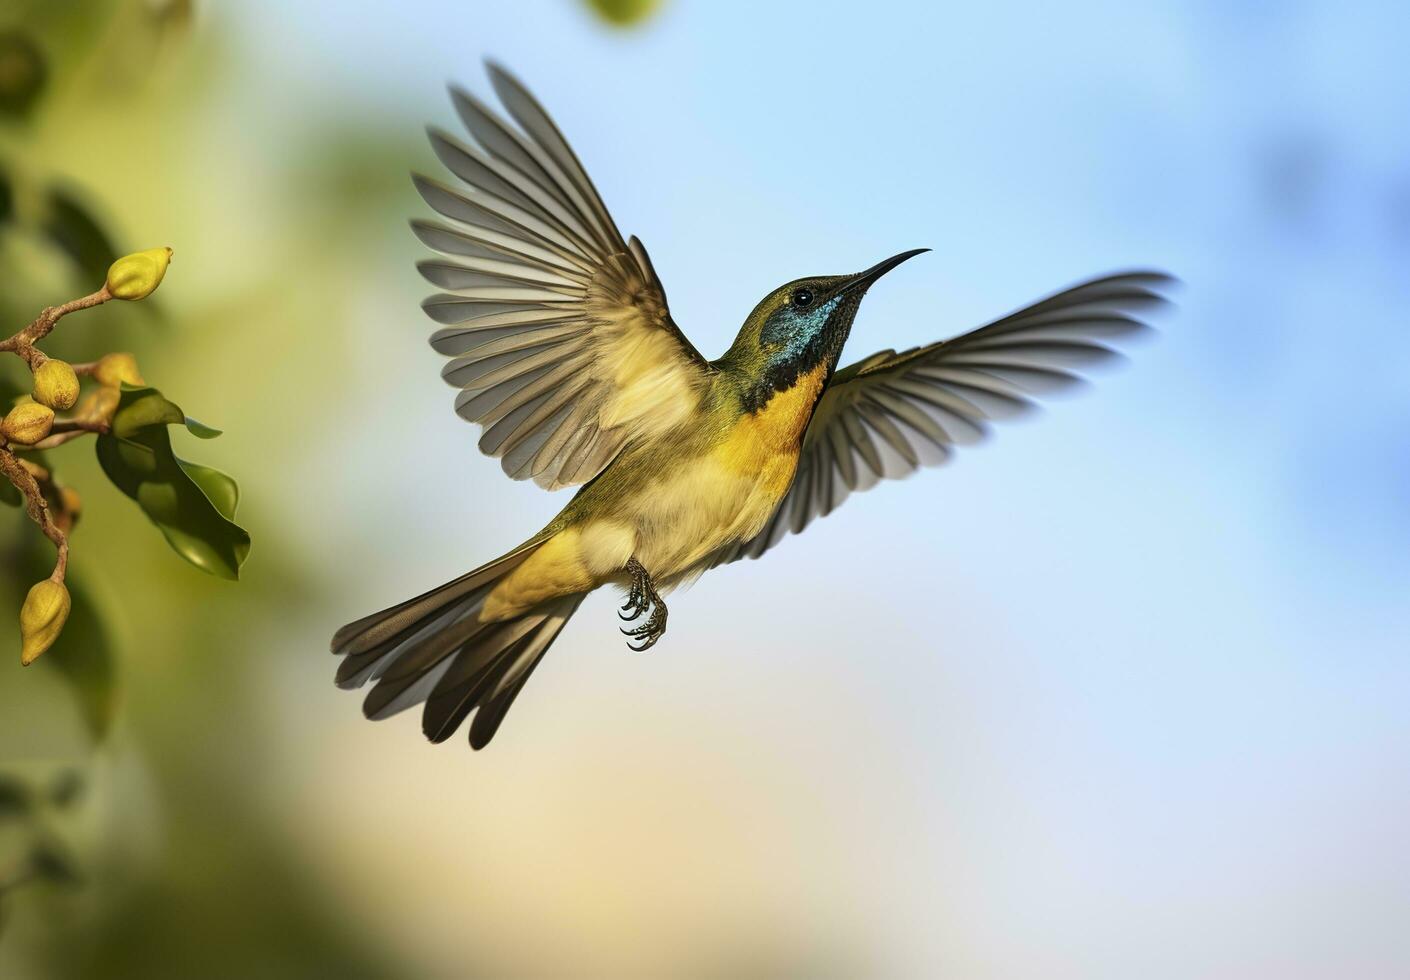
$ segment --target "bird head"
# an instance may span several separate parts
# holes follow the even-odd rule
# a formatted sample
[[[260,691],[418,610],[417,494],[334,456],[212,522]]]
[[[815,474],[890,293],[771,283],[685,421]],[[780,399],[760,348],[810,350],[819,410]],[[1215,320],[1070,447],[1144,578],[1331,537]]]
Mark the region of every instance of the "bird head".
[[[732,347],[719,363],[745,370],[754,382],[749,400],[756,406],[765,403],[774,392],[786,390],[802,375],[824,364],[832,371],[845,343],[864,294],[877,279],[906,260],[929,249],[913,249],[891,257],[862,272],[848,275],[810,277],[794,280],[770,292],[753,310]]]

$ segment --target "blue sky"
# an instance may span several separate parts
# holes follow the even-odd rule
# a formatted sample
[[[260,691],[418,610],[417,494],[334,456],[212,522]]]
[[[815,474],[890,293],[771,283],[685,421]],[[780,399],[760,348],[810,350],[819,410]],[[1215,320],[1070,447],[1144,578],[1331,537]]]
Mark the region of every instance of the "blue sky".
[[[576,147],[623,230],[646,242],[681,326],[708,356],[723,350],[759,296],[797,275],[850,272],[907,247],[932,247],[869,294],[843,360],[955,334],[1084,276],[1134,265],[1166,269],[1184,279],[1176,310],[1125,368],[937,471],[872,490],[760,562],[725,569],[672,601],[672,631],[648,668],[624,666],[605,600],[586,605],[508,724],[545,730],[556,698],[601,696],[602,685],[638,684],[623,704],[709,692],[717,707],[795,746],[778,757],[884,798],[845,806],[836,832],[875,864],[857,941],[890,950],[899,971],[950,964],[969,976],[1393,976],[1410,968],[1402,921],[1410,910],[1410,714],[1410,384],[1410,128],[1409,12],[1403,4],[766,4],[675,1],[642,31],[610,32],[570,3],[385,5],[352,17],[326,6],[253,3],[226,14],[238,44],[266,67],[238,97],[274,143],[331,120],[375,118],[412,166],[426,160],[419,127],[454,122],[442,85],[451,78],[485,93],[480,58],[497,57],[535,89]],[[504,479],[451,414],[413,299],[423,291],[408,260],[360,288],[406,298],[407,352],[362,399],[412,398],[428,423],[408,449],[439,487],[426,502],[466,538],[433,563],[448,576],[528,535],[563,502]],[[367,605],[383,605],[426,567],[407,556],[350,585]],[[443,539],[425,527],[361,529],[387,549]],[[841,718],[799,705],[813,676],[831,692]],[[868,845],[865,830],[887,814],[906,846]],[[373,505],[388,488],[375,480],[350,492],[346,515]],[[353,331],[387,330],[388,300]],[[798,762],[802,741],[830,759]]]

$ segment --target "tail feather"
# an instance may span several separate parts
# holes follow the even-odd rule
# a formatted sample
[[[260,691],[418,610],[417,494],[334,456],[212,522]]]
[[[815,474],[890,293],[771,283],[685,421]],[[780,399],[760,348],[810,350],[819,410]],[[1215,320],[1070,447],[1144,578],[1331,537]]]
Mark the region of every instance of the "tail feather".
[[[333,653],[353,655],[366,652],[412,630],[422,627],[431,616],[448,608],[452,602],[493,584],[532,554],[542,542],[532,541],[523,546],[452,581],[418,596],[345,625],[334,634],[331,643]]]
[[[481,623],[477,617],[492,588],[535,550],[540,542],[532,542],[437,589],[346,625],[332,639],[333,652],[344,657],[337,674],[338,685],[349,689],[376,680],[364,702],[363,711],[370,719],[381,720],[424,701],[423,730],[434,743],[448,738],[475,711],[469,742],[477,750],[490,742],[520,689],[584,596],[579,594],[553,599],[518,617],[501,622]]]
[[[416,639],[382,674],[378,683],[369,694],[363,708],[369,718],[381,720],[424,700],[437,688],[442,677],[457,672],[466,664],[484,664],[507,646],[504,633],[518,629],[519,633],[532,626],[533,618],[528,616],[502,623],[482,624],[472,616],[452,623],[421,639]],[[420,696],[407,698],[403,692],[419,691]],[[479,611],[477,602],[470,612]],[[473,649],[465,648],[473,640]]]
[[[478,749],[489,743],[510,706],[541,658],[583,599],[581,594],[554,600],[521,619],[530,621],[527,630],[499,632],[489,657],[480,651],[451,668],[439,681],[427,700],[423,716],[423,731],[432,742],[444,742],[478,708],[469,735],[471,747]]]
[[[378,679],[402,659],[402,654],[421,641],[440,634],[452,626],[468,613],[477,611],[479,597],[472,595],[459,602],[451,599],[447,607],[417,624],[416,628],[392,635],[378,644],[360,652],[345,654],[335,677],[337,685],[346,689],[360,688],[367,682]]]
[[[553,615],[526,645],[476,712],[469,735],[470,745],[475,749],[483,748],[492,738],[515,700],[542,659],[544,654],[585,596],[579,595],[560,602],[561,609]]]

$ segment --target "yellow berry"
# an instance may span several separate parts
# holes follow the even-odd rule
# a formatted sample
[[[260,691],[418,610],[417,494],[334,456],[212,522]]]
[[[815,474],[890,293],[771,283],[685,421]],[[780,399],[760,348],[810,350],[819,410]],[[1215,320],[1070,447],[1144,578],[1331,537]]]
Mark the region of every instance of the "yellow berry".
[[[100,385],[117,388],[123,382],[136,386],[145,383],[139,371],[135,357],[131,353],[119,352],[104,355],[97,363],[93,371],[93,375]]]
[[[71,365],[64,361],[55,359],[48,359],[34,371],[33,397],[35,401],[57,410],[66,410],[72,408],[79,396],[79,382],[76,374]]]
[[[50,432],[54,419],[54,410],[45,405],[34,402],[27,402],[15,406],[0,423],[0,433],[7,441],[22,445],[32,445],[44,439]]]
[[[168,246],[130,254],[116,260],[109,268],[106,281],[107,290],[114,298],[126,300],[140,300],[151,294],[162,281],[173,252]]]
[[[26,598],[19,615],[22,642],[21,655],[21,665],[28,666],[51,646],[58,637],[68,617],[71,606],[70,594],[64,585],[51,579],[45,579],[32,587]]]

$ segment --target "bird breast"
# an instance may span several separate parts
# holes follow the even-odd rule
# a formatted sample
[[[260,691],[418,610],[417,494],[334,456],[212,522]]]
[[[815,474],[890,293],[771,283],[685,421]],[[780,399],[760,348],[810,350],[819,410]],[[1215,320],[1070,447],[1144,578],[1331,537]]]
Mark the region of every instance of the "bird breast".
[[[497,587],[480,616],[485,622],[510,618],[552,597],[590,590],[606,582],[623,581],[623,568],[632,556],[643,564],[660,588],[668,588],[700,571],[718,550],[754,536],[762,529],[792,484],[803,437],[825,379],[825,367],[803,375],[795,386],[778,393],[758,411],[741,415],[714,437],[683,451],[659,447],[652,452],[653,471],[607,506],[593,505],[584,515],[557,531]]]
[[[636,497],[635,555],[653,575],[668,578],[687,575],[721,548],[749,538],[762,529],[792,484],[804,433],[824,383],[826,368],[822,366],[799,378],[797,385],[778,393],[758,411],[740,416],[707,450],[663,471],[649,492]]]

